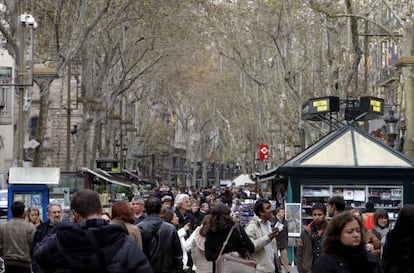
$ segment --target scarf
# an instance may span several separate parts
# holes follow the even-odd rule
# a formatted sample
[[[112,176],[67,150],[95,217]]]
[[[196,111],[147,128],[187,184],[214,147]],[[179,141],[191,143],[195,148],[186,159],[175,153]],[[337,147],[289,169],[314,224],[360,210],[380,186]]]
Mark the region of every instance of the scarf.
[[[381,237],[381,239],[385,238],[388,232],[389,232],[389,228],[382,228],[378,226],[375,226],[374,229]]]

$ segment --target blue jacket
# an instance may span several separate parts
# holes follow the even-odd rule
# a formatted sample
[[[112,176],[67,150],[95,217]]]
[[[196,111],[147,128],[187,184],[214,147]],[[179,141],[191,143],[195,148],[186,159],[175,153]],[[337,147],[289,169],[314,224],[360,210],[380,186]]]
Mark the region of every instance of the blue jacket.
[[[137,246],[133,240],[129,238],[124,227],[117,224],[109,224],[105,221],[101,219],[90,219],[78,225],[70,222],[63,222],[56,226],[55,233],[45,239],[35,247],[34,256],[37,263],[45,273],[59,272],[60,273],[81,273],[115,272],[119,273],[123,272],[134,273],[153,273],[151,267],[145,255]],[[102,256],[99,255],[88,236],[86,230],[91,231],[102,251]]]

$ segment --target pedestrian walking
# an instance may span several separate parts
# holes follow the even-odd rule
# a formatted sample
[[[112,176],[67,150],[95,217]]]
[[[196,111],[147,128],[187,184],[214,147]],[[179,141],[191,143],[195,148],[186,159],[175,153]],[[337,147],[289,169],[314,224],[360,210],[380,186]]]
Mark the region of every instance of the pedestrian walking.
[[[183,227],[188,224],[190,224],[190,226],[187,233],[188,235],[189,236],[195,228],[195,220],[194,216],[191,212],[191,206],[192,204],[190,198],[187,194],[177,194],[175,198],[174,209],[174,210],[176,214],[179,219],[179,223],[177,228],[179,229]]]
[[[48,206],[47,213],[48,219],[44,222],[39,225],[34,236],[33,242],[31,248],[32,265],[32,269],[34,273],[42,273],[38,266],[37,266],[36,262],[33,258],[33,252],[37,245],[39,243],[45,238],[55,232],[55,227],[61,222],[63,217],[62,212],[62,206],[58,203],[49,203]]]
[[[387,235],[383,249],[382,262],[383,273],[405,273],[414,272],[414,205],[404,205],[400,210],[394,227]]]
[[[143,198],[139,196],[134,196],[131,201],[131,203],[132,211],[135,222],[135,224],[138,224],[145,219],[146,215],[144,210],[144,206],[145,202]]]
[[[211,210],[211,216],[208,223],[208,230],[206,234],[205,249],[205,256],[208,261],[212,261],[213,273],[215,272],[215,263],[220,253],[220,251],[227,237],[233,226],[237,225],[233,230],[225,247],[222,253],[237,252],[242,257],[246,257],[248,253],[254,253],[254,245],[242,227],[237,223],[235,223],[231,216],[231,210],[227,205],[221,202],[216,202],[214,206]]]
[[[171,197],[172,199],[173,204],[174,202],[174,194],[172,190],[169,186],[169,183],[166,181],[162,181],[160,187],[156,193],[156,198],[157,196],[160,200],[161,198],[167,195]]]
[[[113,204],[111,209],[112,211],[112,216],[111,223],[114,224],[119,224],[125,226],[129,236],[130,236],[141,250],[142,250],[142,239],[140,231],[136,225],[135,226],[135,221],[129,207],[127,203],[122,201],[118,201]]]
[[[187,231],[191,225],[188,223],[181,228],[180,228],[177,232],[180,242],[182,250],[182,254],[183,260],[182,258],[183,264],[183,268],[184,272],[188,272],[191,273],[191,268],[187,265],[189,257],[188,252],[191,248],[189,246],[187,250],[185,246]],[[174,227],[178,228],[179,224],[179,219],[175,211],[169,210],[168,209],[165,213],[164,218],[163,220],[168,223],[172,224]]]
[[[254,205],[254,210],[255,216],[250,220],[245,229],[247,234],[254,244],[254,252],[252,257],[256,262],[256,273],[266,273],[278,271],[278,265],[274,262],[279,259],[276,239],[275,239],[280,230],[279,229],[273,230],[271,225],[272,213],[270,201],[266,199],[258,199]]]
[[[146,257],[136,244],[127,234],[125,228],[120,225],[110,224],[105,220],[101,218],[102,211],[102,207],[99,196],[96,192],[89,189],[83,189],[74,193],[71,202],[71,208],[74,222],[63,222],[55,227],[55,233],[44,239],[36,248],[34,254],[34,258],[44,273],[56,273],[60,272],[73,273],[129,272],[134,273],[153,273],[151,267]]]
[[[12,216],[11,220],[0,226],[0,255],[3,259],[5,264],[5,272],[10,273],[31,273],[31,262],[30,249],[36,230],[35,226],[31,223],[25,221],[25,206],[23,202],[19,201],[15,201],[11,206]]]
[[[367,231],[366,246],[367,251],[372,252],[380,259],[382,252],[382,247],[385,242],[386,237],[389,230],[389,220],[388,213],[384,209],[378,208],[374,213],[374,227],[370,230]]]
[[[207,261],[205,254],[205,237],[208,231],[210,220],[211,214],[207,214],[203,219],[201,226],[197,227],[193,234],[194,238],[191,242],[191,256],[196,269],[196,273],[212,273],[212,269],[211,262]]]
[[[34,225],[35,225],[36,229],[42,222],[42,221],[40,218],[40,212],[39,208],[35,206],[32,206],[27,209],[26,218],[26,220]]]
[[[283,227],[281,231],[276,235],[277,246],[280,253],[280,259],[281,265],[285,268],[285,272],[288,273],[291,271],[291,267],[289,263],[288,256],[288,224],[285,218],[285,209],[282,207],[278,207],[276,210],[276,223],[280,223]]]
[[[199,226],[200,226],[204,216],[205,215],[201,213],[200,208],[199,202],[195,199],[194,198],[190,200],[191,202],[191,209],[189,212],[194,220],[194,229]]]
[[[312,208],[311,211],[313,219],[311,223],[301,232],[296,253],[297,257],[297,268],[299,273],[311,273],[313,265],[322,252],[322,243],[324,236],[324,232],[328,225],[328,221],[325,219],[327,210],[325,205],[321,203],[315,203]]]
[[[181,273],[183,270],[183,260],[182,262],[183,254],[181,244],[175,226],[160,219],[159,215],[161,210],[162,204],[160,199],[156,197],[150,197],[145,203],[145,207],[147,214],[146,218],[138,224],[141,233],[143,244],[143,249],[145,254],[148,258],[153,269],[154,273]]]
[[[162,207],[168,209],[168,210],[173,208],[172,199],[173,198],[169,195],[164,195],[161,199],[162,203]]]
[[[367,252],[365,248],[365,243],[363,237],[363,226],[362,222],[348,211],[346,211],[333,217],[326,229],[325,234],[325,238],[323,242],[323,252],[313,265],[312,273],[379,273],[381,272],[377,258],[372,254]]]
[[[333,196],[328,200],[327,207],[327,213],[329,217],[333,217],[335,215],[344,211],[346,206],[346,204],[342,196]]]
[[[370,201],[366,203],[364,213],[362,214],[363,220],[364,225],[367,231],[372,229],[374,226],[374,221],[373,217],[375,210],[374,203]]]
[[[182,230],[183,227],[186,227],[184,237],[183,234],[179,232],[179,236],[181,235],[182,240],[186,240],[192,233],[196,227],[196,220],[193,213],[191,211],[192,203],[189,195],[185,194],[177,194],[175,198],[174,211],[178,218],[179,222],[177,226],[176,225],[177,230]],[[186,264],[184,264],[184,268],[192,268],[193,262],[191,256],[187,252],[184,256]]]

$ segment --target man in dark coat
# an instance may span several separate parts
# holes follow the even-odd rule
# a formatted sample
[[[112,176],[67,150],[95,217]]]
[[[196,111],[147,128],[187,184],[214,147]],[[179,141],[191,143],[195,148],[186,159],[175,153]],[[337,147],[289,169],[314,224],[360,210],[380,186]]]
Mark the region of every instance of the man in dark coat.
[[[161,212],[162,203],[160,199],[156,197],[150,197],[145,204],[145,208],[147,213],[147,217],[137,225],[141,233],[143,245],[143,251],[148,258],[153,269],[154,273],[181,273],[183,270],[183,252],[176,228],[172,224],[162,221],[159,216],[160,210]]]
[[[46,238],[35,247],[34,257],[42,272],[47,273],[57,272],[74,273],[122,272],[139,273],[151,273],[153,272],[149,263],[143,252],[139,249],[135,242],[128,236],[126,230],[123,226],[116,224],[111,225],[105,220],[101,218],[102,208],[98,194],[92,190],[86,189],[75,193],[71,202],[71,208],[74,215],[74,223],[70,222],[64,222],[55,227],[55,233]]]
[[[34,236],[33,242],[30,250],[32,259],[33,259],[33,251],[38,243],[39,243],[46,237],[54,233],[55,232],[55,228],[62,220],[62,206],[58,203],[50,203],[48,206],[48,219],[44,222],[39,225]],[[34,260],[32,260],[32,269],[34,273],[40,273],[42,272]]]
[[[283,225],[283,227],[276,236],[277,245],[278,249],[280,252],[280,259],[281,263],[285,269],[285,272],[289,273],[290,271],[290,267],[288,259],[288,255],[287,251],[288,247],[288,224],[286,220],[285,219],[285,211],[283,207],[278,207],[276,210],[276,224],[279,223]],[[281,272],[281,268],[279,268],[279,272]]]

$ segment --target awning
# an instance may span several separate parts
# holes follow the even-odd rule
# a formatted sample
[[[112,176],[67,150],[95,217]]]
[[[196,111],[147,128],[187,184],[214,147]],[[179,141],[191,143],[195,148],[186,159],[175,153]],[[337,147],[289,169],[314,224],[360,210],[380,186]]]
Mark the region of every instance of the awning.
[[[255,182],[250,179],[250,175],[248,174],[240,174],[239,176],[235,178],[232,182],[235,186],[244,186],[246,184],[255,184]]]
[[[98,178],[102,179],[107,182],[130,188],[132,187],[132,183],[129,181],[119,178],[108,173],[100,169],[94,170],[88,169],[90,168],[83,167],[82,170],[83,171],[90,173],[93,175],[98,177]]]
[[[128,174],[128,175],[133,177],[134,178],[138,181],[140,180],[140,177],[138,175],[127,170],[123,170],[124,173]]]
[[[60,178],[60,168],[44,167],[11,167],[9,171],[9,184],[28,184],[32,185],[35,184],[39,185],[42,184],[59,184]]]
[[[140,185],[146,185],[151,184],[149,185],[156,186],[157,184],[157,182],[143,179],[144,178],[140,178],[137,174],[124,169],[123,172],[134,178],[133,182],[139,186]]]
[[[278,166],[272,169],[266,170],[260,173],[259,173],[258,177],[258,181],[260,182],[264,182],[276,178],[277,169],[280,167]]]

